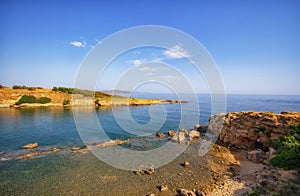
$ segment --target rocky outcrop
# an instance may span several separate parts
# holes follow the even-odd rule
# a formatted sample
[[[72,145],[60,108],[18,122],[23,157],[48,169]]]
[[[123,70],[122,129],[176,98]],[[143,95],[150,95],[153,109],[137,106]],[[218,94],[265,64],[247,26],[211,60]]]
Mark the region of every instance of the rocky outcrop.
[[[39,146],[38,143],[32,143],[22,146],[22,148],[27,149],[37,148]]]
[[[268,112],[231,112],[226,114],[218,114],[210,118],[209,123],[209,130],[214,134],[219,136],[219,140],[227,144],[240,148],[246,149],[255,147],[255,143],[258,138],[260,138],[260,142],[265,146],[268,146],[270,140],[273,140],[285,135],[289,134],[289,126],[296,123],[300,123],[300,112],[283,112],[279,114]]]
[[[42,107],[55,106],[114,106],[118,105],[123,106],[131,106],[150,105],[162,103],[185,103],[184,101],[176,100],[150,99],[134,98],[130,97],[118,96],[113,96],[106,93],[83,90],[78,89],[74,94],[70,94],[58,91],[54,91],[50,89],[41,88],[23,89],[2,88],[0,91],[0,108],[9,107],[13,107],[17,108],[22,107],[37,107],[44,106]],[[51,99],[50,103],[43,104],[37,103],[25,103],[18,105],[15,103],[24,95],[31,95],[37,97],[47,97]]]

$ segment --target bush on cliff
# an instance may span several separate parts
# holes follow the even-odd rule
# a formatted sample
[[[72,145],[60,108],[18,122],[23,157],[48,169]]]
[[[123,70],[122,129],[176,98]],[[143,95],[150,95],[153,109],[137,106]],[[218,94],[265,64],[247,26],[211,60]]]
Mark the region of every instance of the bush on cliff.
[[[59,87],[54,87],[53,86],[52,91],[58,91],[69,94],[73,94],[72,93],[74,89],[73,88]]]
[[[278,139],[271,142],[271,146],[275,148],[277,151],[277,155],[269,161],[272,165],[286,169],[300,169],[300,126],[299,124],[295,124],[290,127],[290,135],[281,137]]]
[[[37,98],[35,96],[29,95],[23,95],[16,103],[16,105],[19,105],[25,103],[39,103],[43,104],[51,102],[51,99],[47,97],[43,97]]]

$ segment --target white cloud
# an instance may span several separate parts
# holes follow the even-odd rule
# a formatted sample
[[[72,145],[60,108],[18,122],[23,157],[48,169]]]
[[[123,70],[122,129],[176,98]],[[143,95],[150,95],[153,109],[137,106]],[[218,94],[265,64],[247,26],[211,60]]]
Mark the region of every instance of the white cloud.
[[[152,61],[153,62],[160,63],[164,60],[161,58],[154,58]]]
[[[164,51],[163,53],[166,57],[171,58],[177,59],[181,58],[190,57],[190,54],[189,56],[188,51],[183,48],[179,45],[176,45],[174,46],[169,49]]]
[[[132,62],[134,66],[138,66],[144,63],[146,61],[143,59],[135,59],[137,60],[133,60]]]
[[[85,42],[77,41],[74,41],[70,42],[70,46],[71,45],[75,47],[85,47],[86,45],[86,43]]]

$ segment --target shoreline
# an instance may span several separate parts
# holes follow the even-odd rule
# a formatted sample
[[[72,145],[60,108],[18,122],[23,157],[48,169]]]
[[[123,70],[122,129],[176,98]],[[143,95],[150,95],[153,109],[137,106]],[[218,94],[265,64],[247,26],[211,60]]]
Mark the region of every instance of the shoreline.
[[[99,160],[89,151],[80,151],[82,149],[62,149],[54,154],[42,154],[39,156],[15,160],[13,164],[17,167],[34,163],[36,165],[31,167],[30,171],[38,172],[40,164],[44,164],[44,161],[51,163],[56,160],[65,160],[69,164],[73,162],[77,167],[68,167],[63,170],[64,176],[63,181],[59,180],[59,184],[53,184],[48,188],[38,189],[40,186],[36,186],[31,189],[21,188],[26,193],[52,193],[58,193],[65,194],[85,192],[86,193],[112,195],[123,193],[123,195],[148,195],[152,194],[159,195],[180,195],[184,191],[189,191],[194,193],[194,195],[204,195],[208,196],[221,195],[241,195],[253,193],[260,191],[268,191],[268,193],[282,193],[286,186],[293,187],[299,191],[299,185],[300,179],[297,170],[285,170],[273,167],[268,164],[260,163],[254,163],[248,160],[246,155],[249,150],[229,148],[219,143],[214,144],[209,152],[202,157],[197,154],[199,149],[201,140],[197,140],[189,146],[186,151],[172,162],[162,167],[156,169],[154,174],[139,175],[132,171],[126,171],[117,169],[107,165]],[[61,178],[60,169],[51,174],[53,178],[43,178],[43,181],[53,183],[52,180]],[[17,187],[5,193],[15,193],[19,191],[18,185],[14,185]],[[31,180],[39,185],[42,182],[37,177]],[[187,161],[190,164],[188,168],[183,167],[182,163]],[[100,186],[93,188],[92,181]],[[82,178],[75,178],[78,174]],[[166,189],[160,190],[163,185]],[[47,166],[52,168],[55,164]],[[276,182],[277,186],[272,185]],[[6,188],[1,190],[5,192]]]
[[[163,103],[176,104],[187,103],[186,101],[178,100],[153,99],[143,98],[139,98],[125,97],[117,95],[112,95],[102,92],[98,91],[94,91],[75,89],[76,91],[72,94],[67,93],[58,91],[54,91],[50,89],[39,88],[27,89],[22,89],[2,88],[0,91],[0,108],[9,108],[32,107],[72,107],[83,106],[81,107],[90,106],[96,107],[111,106],[136,106],[151,105]],[[29,96],[33,96],[37,98],[49,98],[51,103],[25,103],[17,104],[18,100],[20,100],[24,95]]]

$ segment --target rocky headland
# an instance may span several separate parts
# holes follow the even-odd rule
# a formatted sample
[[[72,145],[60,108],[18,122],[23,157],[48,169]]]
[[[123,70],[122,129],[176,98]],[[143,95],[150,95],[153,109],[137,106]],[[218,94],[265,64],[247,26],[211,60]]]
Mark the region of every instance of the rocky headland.
[[[151,99],[147,99],[127,97],[115,95],[111,95],[105,92],[85,90],[68,88],[60,87],[59,88],[55,87],[53,89],[49,89],[37,87],[31,87],[19,86],[16,88],[10,88],[4,87],[0,88],[0,107],[16,107],[14,108],[23,107],[37,107],[41,106],[45,107],[50,106],[91,106],[96,107],[117,105],[130,106],[149,105],[163,103],[182,103],[185,101],[175,100]],[[29,99],[33,97],[36,99],[46,99],[50,100],[41,104],[39,101],[35,102],[34,101],[28,102],[28,98]],[[27,100],[22,96],[26,96]],[[21,102],[22,97],[24,101]]]
[[[211,131],[217,135],[219,140],[230,146],[245,149],[255,148],[255,141],[259,138],[261,143],[265,146],[268,146],[270,141],[273,140],[280,138],[278,137],[289,135],[290,131],[290,126],[294,124],[300,124],[300,112],[292,112],[284,111],[278,114],[271,112],[255,112],[251,111],[249,112],[230,112],[226,114],[218,114],[214,116],[209,119],[209,124],[211,128]],[[221,129],[215,129],[214,127],[217,127]]]

